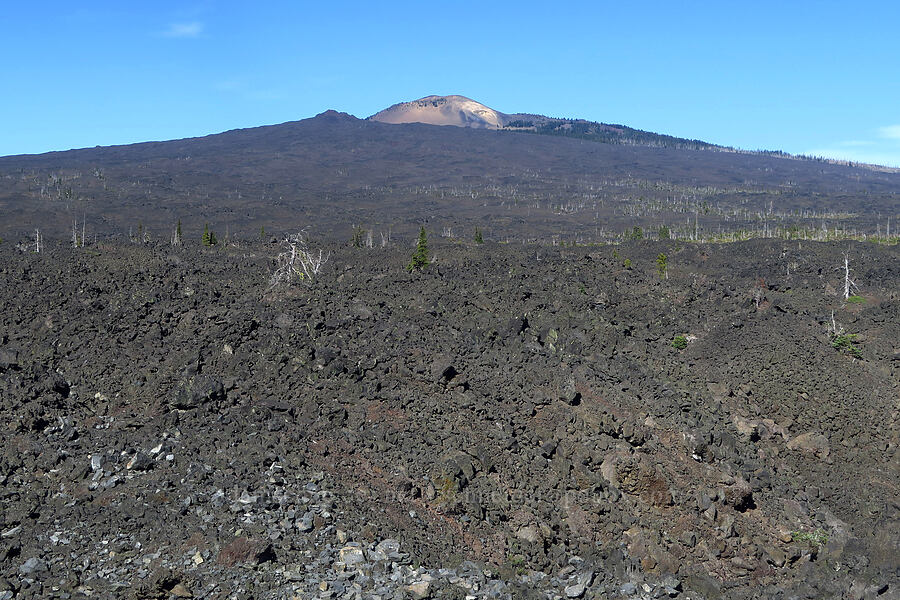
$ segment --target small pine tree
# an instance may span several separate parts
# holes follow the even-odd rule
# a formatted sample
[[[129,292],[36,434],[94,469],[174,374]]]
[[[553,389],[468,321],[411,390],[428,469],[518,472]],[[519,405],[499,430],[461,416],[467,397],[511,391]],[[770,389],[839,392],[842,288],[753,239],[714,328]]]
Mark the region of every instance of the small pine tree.
[[[667,255],[663,253],[658,254],[656,261],[657,263],[657,270],[660,278],[664,279],[668,279],[667,270]]]
[[[363,243],[363,238],[367,231],[360,226],[354,226],[353,231],[351,238],[351,245],[356,248],[361,248]]]
[[[177,221],[176,232],[177,239],[179,243],[182,238],[182,223],[180,219]]]
[[[481,230],[477,227],[475,227],[474,235],[474,239],[475,243],[479,244],[483,244],[484,242]]]
[[[427,244],[427,234],[423,225],[420,230],[420,231],[415,250],[413,254],[410,262],[407,266],[407,270],[411,272],[415,270],[424,269],[429,264]]]
[[[217,239],[214,232],[209,229],[208,224],[204,224],[204,231],[202,237],[202,242],[204,246],[212,246],[217,244]]]
[[[264,226],[261,226],[260,229],[259,236],[261,240],[264,240],[266,236],[266,234]]]

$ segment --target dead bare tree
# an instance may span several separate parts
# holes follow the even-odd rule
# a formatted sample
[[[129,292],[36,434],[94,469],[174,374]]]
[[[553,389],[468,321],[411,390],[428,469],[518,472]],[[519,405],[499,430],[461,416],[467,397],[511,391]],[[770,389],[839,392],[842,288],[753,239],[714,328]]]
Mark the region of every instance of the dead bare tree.
[[[311,282],[330,258],[330,252],[326,255],[320,248],[317,253],[309,248],[304,230],[284,238],[282,245],[284,249],[276,258],[277,266],[270,280],[270,289],[283,285],[290,285],[296,281],[303,282]]]
[[[78,232],[78,226],[77,217],[73,219],[72,234],[72,238],[73,248],[84,247],[86,242],[86,228],[85,219],[83,218],[82,224],[82,228],[80,238]]]
[[[843,327],[839,327],[835,319],[834,310],[831,310],[831,319],[832,325],[831,332],[832,336],[837,336],[843,333]]]
[[[844,300],[848,299],[853,291],[859,292],[857,284],[850,278],[849,257],[849,249],[843,253],[844,261],[844,289],[843,296]]]
[[[35,229],[35,253],[41,253],[44,245],[43,241],[43,237],[39,229]]]

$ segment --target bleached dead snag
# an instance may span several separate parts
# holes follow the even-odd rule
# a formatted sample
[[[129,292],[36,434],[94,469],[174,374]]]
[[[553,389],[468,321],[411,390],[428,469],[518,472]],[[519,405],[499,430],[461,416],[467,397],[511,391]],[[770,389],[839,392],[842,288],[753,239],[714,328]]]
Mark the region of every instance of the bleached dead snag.
[[[80,238],[78,232],[78,225],[77,218],[73,218],[72,234],[72,238],[73,248],[84,247],[86,242],[86,223],[83,218]]]
[[[843,254],[844,258],[844,291],[843,296],[844,300],[849,299],[852,291],[859,291],[855,282],[850,278],[849,257],[849,250]]]
[[[285,250],[276,257],[277,266],[270,280],[270,289],[282,285],[289,285],[295,282],[311,282],[330,258],[330,253],[326,254],[320,248],[318,252],[310,250],[305,238],[305,232],[301,231],[285,238],[282,243]]]
[[[39,229],[35,229],[35,253],[41,253],[43,248],[43,238],[41,233]]]

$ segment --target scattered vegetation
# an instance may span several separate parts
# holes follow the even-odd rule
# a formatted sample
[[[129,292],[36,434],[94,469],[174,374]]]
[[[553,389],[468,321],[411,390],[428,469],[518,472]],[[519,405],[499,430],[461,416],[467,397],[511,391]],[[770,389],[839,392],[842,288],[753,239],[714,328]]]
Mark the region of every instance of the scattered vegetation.
[[[527,563],[523,554],[515,554],[507,556],[507,567],[509,570],[517,575],[524,575],[527,571]]]
[[[644,239],[644,233],[642,228],[638,226],[634,226],[631,231],[626,235],[627,239],[633,241],[640,240]]]
[[[796,543],[802,543],[817,549],[823,546],[827,543],[829,538],[827,534],[823,529],[820,528],[812,531],[794,531],[791,533],[792,541]]]
[[[458,490],[458,486],[456,480],[450,475],[442,471],[436,476],[434,481],[436,496],[435,500],[436,504],[445,507],[450,507],[455,503]]]

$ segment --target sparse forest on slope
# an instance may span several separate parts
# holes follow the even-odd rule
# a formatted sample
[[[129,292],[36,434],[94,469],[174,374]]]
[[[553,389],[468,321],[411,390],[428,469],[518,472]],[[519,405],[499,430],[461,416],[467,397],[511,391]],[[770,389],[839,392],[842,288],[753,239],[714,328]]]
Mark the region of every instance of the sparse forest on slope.
[[[698,149],[711,150],[724,148],[711,143],[644,131],[621,125],[601,123],[578,119],[560,119],[524,114],[520,115],[510,115],[503,129],[508,130],[529,132],[544,135],[551,135],[569,137],[610,144],[623,144],[641,146],[686,149]]]

